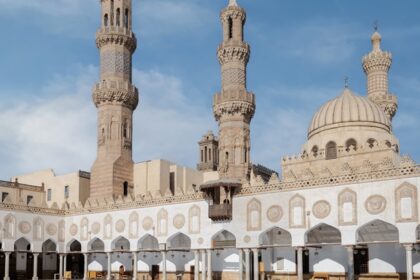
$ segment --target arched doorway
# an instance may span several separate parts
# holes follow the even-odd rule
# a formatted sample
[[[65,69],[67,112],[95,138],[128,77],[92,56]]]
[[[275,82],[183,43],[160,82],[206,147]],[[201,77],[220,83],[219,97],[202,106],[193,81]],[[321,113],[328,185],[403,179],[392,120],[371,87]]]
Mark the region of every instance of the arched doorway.
[[[81,243],[76,240],[72,240],[68,245],[68,252],[66,260],[66,271],[70,271],[71,273],[72,279],[83,279],[84,269],[84,257],[82,253],[81,252]]]
[[[381,265],[383,270],[389,268],[395,272],[398,268],[392,263],[396,259],[405,258],[405,251],[402,245],[399,244],[399,230],[393,225],[381,220],[374,220],[365,224],[358,229],[356,233],[356,239],[358,246],[354,251],[355,275],[366,273],[377,272],[379,271],[374,271],[374,267],[370,267],[369,264],[370,260],[376,259],[374,260]]]
[[[118,273],[120,277],[124,276],[125,277],[131,277],[132,273],[132,266],[131,259],[130,244],[129,240],[124,237],[120,236],[113,240],[111,244],[112,253],[111,258],[111,272]]]
[[[153,280],[158,280],[160,272],[159,265],[162,259],[159,248],[159,243],[156,237],[149,234],[145,234],[138,242],[138,250],[140,253],[140,262],[138,266],[138,272],[140,279],[146,278],[146,279],[150,277]]]
[[[261,258],[259,267],[263,267],[260,272],[265,271],[266,276],[272,275],[272,279],[274,273],[278,271],[285,273],[294,273],[296,268],[292,265],[296,262],[296,254],[295,250],[291,247],[292,243],[292,239],[291,234],[287,231],[279,227],[274,227],[260,234],[259,239],[259,247],[264,250],[260,250]]]
[[[166,243],[167,245],[166,250],[167,248],[167,257],[168,261],[175,265],[175,271],[169,271],[170,273],[173,272],[177,275],[184,275],[189,273],[188,278],[192,279],[191,278],[194,274],[194,265],[190,265],[186,268],[187,264],[193,259],[193,254],[190,253],[191,247],[191,239],[186,235],[182,233],[177,233],[168,238]]]
[[[89,242],[87,246],[89,254],[88,265],[88,271],[96,272],[96,277],[98,278],[102,277],[106,274],[107,262],[105,251],[105,246],[103,241],[102,240],[98,238],[94,238]]]
[[[226,230],[222,230],[217,233],[212,237],[211,241],[211,245],[213,249],[212,254],[213,260],[215,256],[220,261],[217,263],[212,260],[213,272],[213,277],[216,279],[221,279],[231,277],[236,277],[238,276],[229,275],[229,271],[236,274],[240,269],[240,265],[243,265],[243,260],[240,259],[240,255],[236,247],[236,237],[230,232]],[[251,270],[251,275],[253,275],[252,272]]]
[[[10,279],[31,279],[33,276],[33,257],[31,245],[27,239],[23,237],[19,239],[14,243],[14,251],[10,257]]]
[[[330,225],[322,223],[311,228],[305,235],[305,243],[306,249],[303,254],[303,267],[304,273],[320,272],[321,273],[343,273],[346,271],[347,263],[342,261],[347,258],[347,251],[341,244],[341,231]],[[311,267],[309,267],[309,263],[311,263]]]
[[[49,239],[42,244],[42,253],[39,258],[40,258],[38,262],[39,265],[38,274],[40,274],[42,279],[52,279],[54,278],[54,274],[58,273],[59,267],[59,258],[57,252],[57,246],[55,242],[50,239]]]

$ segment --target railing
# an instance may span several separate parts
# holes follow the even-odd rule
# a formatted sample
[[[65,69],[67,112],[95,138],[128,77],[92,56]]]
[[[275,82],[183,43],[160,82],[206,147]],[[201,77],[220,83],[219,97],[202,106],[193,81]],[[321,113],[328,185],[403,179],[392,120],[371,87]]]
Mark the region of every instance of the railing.
[[[209,205],[209,218],[213,220],[220,220],[231,219],[232,217],[232,205],[230,204],[217,204],[215,205]]]

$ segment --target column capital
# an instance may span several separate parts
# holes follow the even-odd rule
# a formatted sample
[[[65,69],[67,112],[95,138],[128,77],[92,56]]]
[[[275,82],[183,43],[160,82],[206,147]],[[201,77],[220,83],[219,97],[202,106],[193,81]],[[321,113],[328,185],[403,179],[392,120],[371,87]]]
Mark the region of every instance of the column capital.
[[[258,253],[259,249],[260,248],[252,248],[251,250],[253,251],[251,252]]]
[[[248,253],[252,250],[249,248],[243,248],[243,249],[245,253]]]
[[[414,244],[409,243],[405,243],[403,244],[402,244],[408,252],[408,250],[412,250],[414,246]]]

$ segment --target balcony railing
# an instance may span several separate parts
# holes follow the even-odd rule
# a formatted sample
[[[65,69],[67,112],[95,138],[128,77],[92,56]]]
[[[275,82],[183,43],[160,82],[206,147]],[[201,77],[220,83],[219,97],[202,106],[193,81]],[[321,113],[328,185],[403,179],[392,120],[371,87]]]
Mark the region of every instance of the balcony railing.
[[[213,220],[224,220],[231,219],[232,217],[232,205],[230,204],[217,204],[215,205],[209,205],[209,218]]]

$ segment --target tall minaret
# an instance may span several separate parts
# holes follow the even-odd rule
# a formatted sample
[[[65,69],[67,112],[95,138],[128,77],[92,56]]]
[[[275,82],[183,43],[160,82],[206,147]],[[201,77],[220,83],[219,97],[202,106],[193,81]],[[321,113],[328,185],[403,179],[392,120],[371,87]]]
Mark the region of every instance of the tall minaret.
[[[243,31],[246,18],[246,13],[236,2],[236,0],[230,0],[228,7],[222,10],[220,18],[223,26],[223,42],[220,46],[217,53],[221,67],[222,81],[222,87],[221,92],[215,94],[213,108],[215,117],[219,124],[219,172],[221,178],[232,179],[249,179],[251,167],[250,158],[250,123],[255,111],[255,98],[254,94],[247,91],[246,84],[246,69],[250,54],[250,47],[244,40]]]
[[[97,157],[92,167],[90,191],[90,196],[95,198],[113,196],[126,195],[132,191],[133,185],[132,134],[132,115],[138,104],[138,90],[132,83],[132,57],[137,45],[136,37],[132,30],[132,5],[131,0],[101,0],[101,11],[102,25],[96,35],[96,43],[100,53],[100,81],[93,90],[93,100],[98,112],[98,121],[97,126],[98,132],[98,146]]]
[[[382,38],[375,26],[375,31],[371,38],[373,48],[371,52],[363,57],[363,67],[364,71],[367,76],[367,90],[368,98],[382,108],[391,121],[397,111],[398,106],[397,97],[390,93],[388,87],[388,73],[392,63],[392,54],[386,51],[382,51],[380,46]]]

